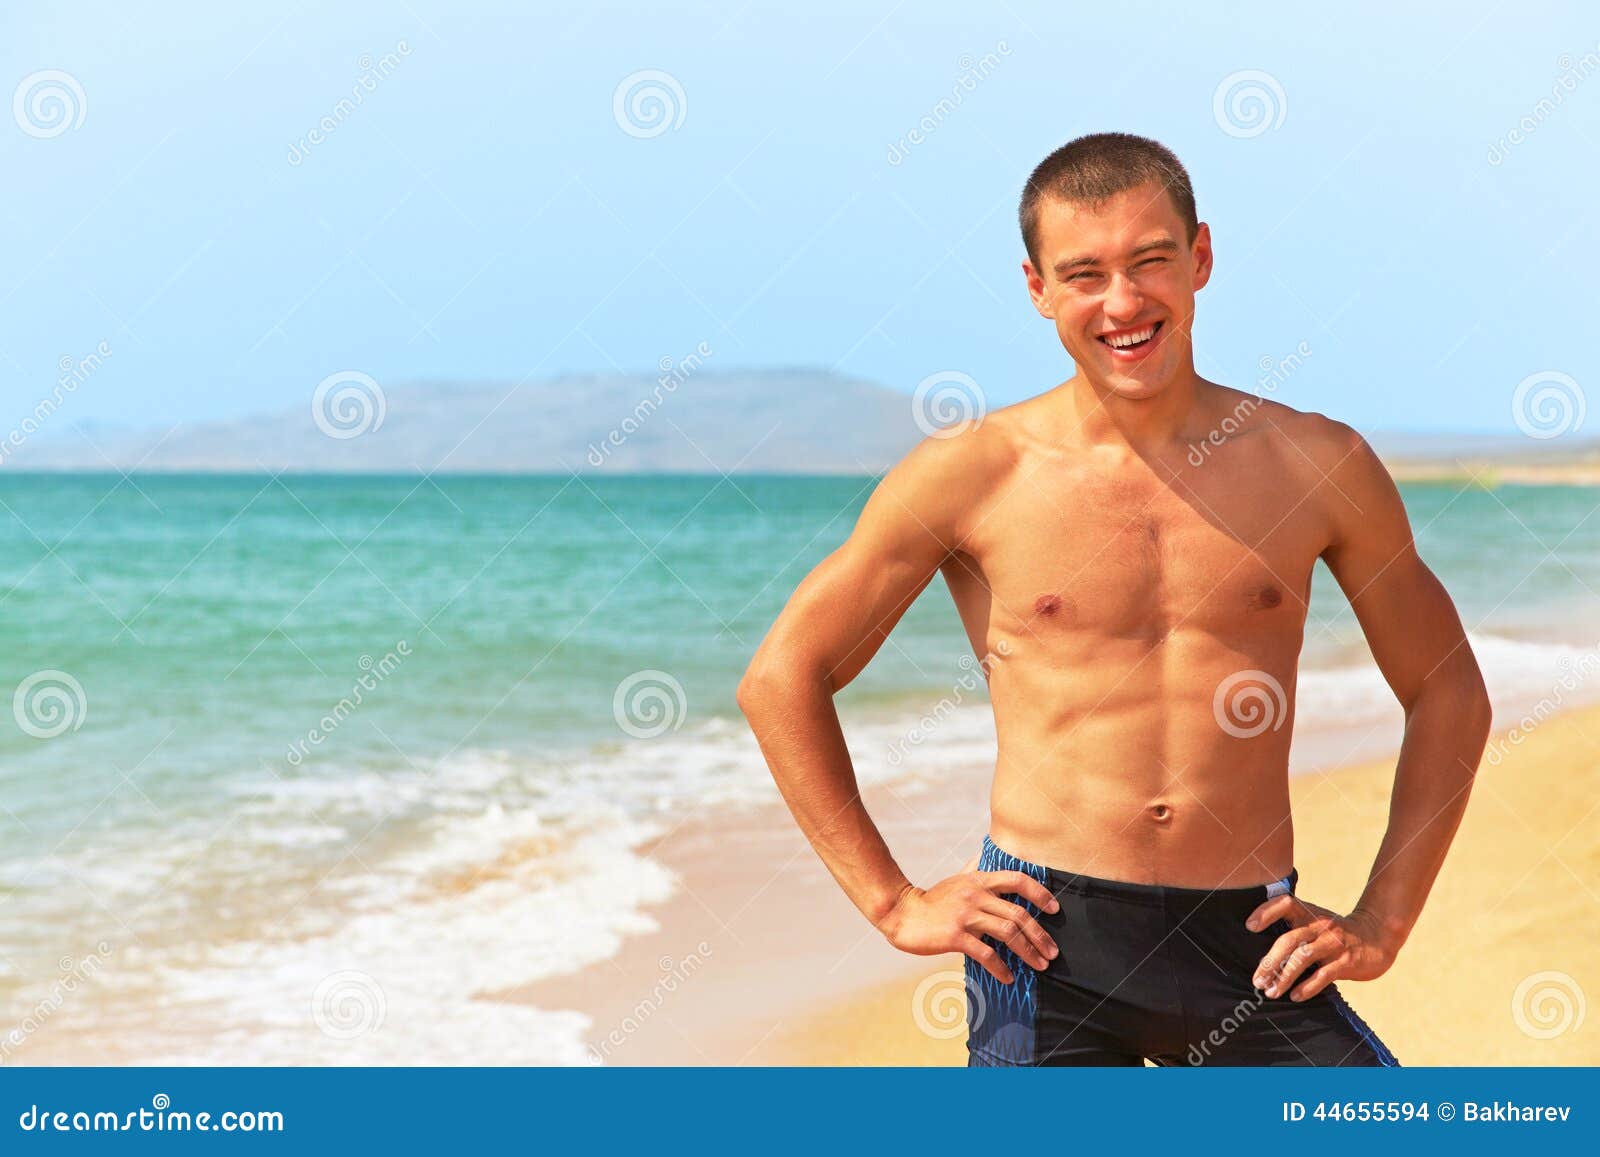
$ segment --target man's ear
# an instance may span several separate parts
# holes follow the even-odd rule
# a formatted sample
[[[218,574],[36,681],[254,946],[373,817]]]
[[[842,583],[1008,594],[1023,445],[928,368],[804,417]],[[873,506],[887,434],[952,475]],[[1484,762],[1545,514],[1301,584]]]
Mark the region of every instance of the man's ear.
[[[1025,260],[1022,265],[1030,297],[1038,313],[1047,319],[1054,320],[1052,301],[1042,279],[1037,273],[1030,260]]]
[[[1208,283],[1213,269],[1213,253],[1209,225],[1203,222],[1198,225],[1192,252],[1195,268],[1194,290],[1199,290]]]

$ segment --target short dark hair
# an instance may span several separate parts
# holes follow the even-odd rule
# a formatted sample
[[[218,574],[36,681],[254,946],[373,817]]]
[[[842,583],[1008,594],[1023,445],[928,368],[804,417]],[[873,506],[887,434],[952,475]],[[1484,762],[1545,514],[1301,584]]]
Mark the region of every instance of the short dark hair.
[[[1019,209],[1019,222],[1028,256],[1037,271],[1039,263],[1037,250],[1040,210],[1048,197],[1076,204],[1098,206],[1117,194],[1153,180],[1166,188],[1187,228],[1187,242],[1192,245],[1197,232],[1198,221],[1192,184],[1184,167],[1172,151],[1157,141],[1131,134],[1110,132],[1081,136],[1058,148],[1036,167],[1025,186]]]

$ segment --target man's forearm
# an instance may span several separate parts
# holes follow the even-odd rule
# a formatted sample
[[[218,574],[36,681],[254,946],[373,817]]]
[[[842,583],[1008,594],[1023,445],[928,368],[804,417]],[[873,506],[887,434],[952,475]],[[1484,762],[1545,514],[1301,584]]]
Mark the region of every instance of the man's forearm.
[[[1462,818],[1491,724],[1489,707],[1474,669],[1473,676],[1453,683],[1441,682],[1418,696],[1407,716],[1405,736],[1398,760],[1387,829],[1357,910],[1369,913],[1378,923],[1388,947],[1396,953],[1414,927]]]
[[[912,885],[896,863],[858,793],[857,782],[832,694],[825,680],[791,673],[767,678],[747,676],[739,691],[739,704],[753,730],[776,783],[804,834],[848,897],[876,927]]]

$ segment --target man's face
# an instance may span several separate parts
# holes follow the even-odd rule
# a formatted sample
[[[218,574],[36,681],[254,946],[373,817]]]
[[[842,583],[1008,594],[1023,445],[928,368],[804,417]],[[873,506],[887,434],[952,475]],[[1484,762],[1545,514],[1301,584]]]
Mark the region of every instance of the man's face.
[[[1185,225],[1162,186],[1153,181],[1118,194],[1098,209],[1049,198],[1042,204],[1038,232],[1039,269],[1024,261],[1030,294],[1041,314],[1054,320],[1061,341],[1080,370],[1094,384],[1130,400],[1156,396],[1192,369],[1191,332],[1195,293],[1208,281],[1212,263],[1209,228],[1201,223],[1192,246],[1186,243]]]

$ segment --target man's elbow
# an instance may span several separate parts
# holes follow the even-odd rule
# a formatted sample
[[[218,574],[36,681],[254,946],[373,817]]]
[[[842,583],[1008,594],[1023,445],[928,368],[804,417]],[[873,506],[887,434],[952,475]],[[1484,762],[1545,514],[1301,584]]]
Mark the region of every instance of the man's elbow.
[[[788,682],[784,676],[781,664],[773,661],[770,657],[758,655],[747,667],[736,689],[736,703],[746,718],[750,719],[787,694]]]
[[[825,686],[826,680],[815,674],[815,664],[809,657],[794,653],[768,651],[758,653],[746,669],[736,689],[735,697],[737,705],[746,718],[753,721],[755,716],[778,708],[787,709],[792,706],[795,696],[808,694],[813,686]]]

